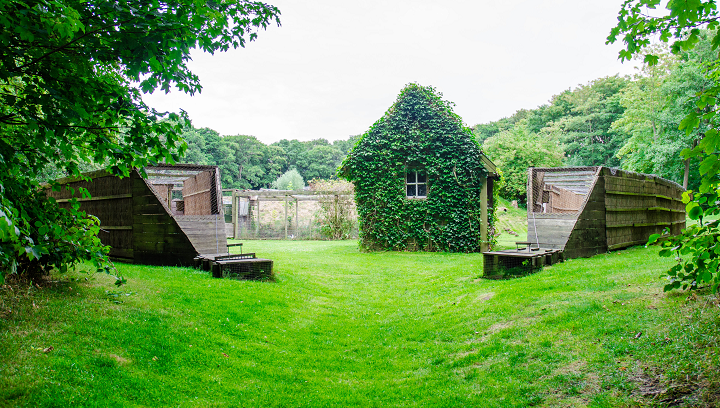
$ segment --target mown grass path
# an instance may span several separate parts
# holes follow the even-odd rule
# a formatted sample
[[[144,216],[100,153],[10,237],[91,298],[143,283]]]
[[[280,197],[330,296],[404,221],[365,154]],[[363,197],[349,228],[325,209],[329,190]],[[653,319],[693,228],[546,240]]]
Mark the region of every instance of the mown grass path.
[[[247,241],[245,250],[275,260],[278,282],[248,282],[214,279],[195,269],[118,266],[130,284],[116,291],[106,277],[74,274],[55,285],[3,304],[15,308],[0,319],[0,406],[228,406],[263,407],[390,406],[413,407],[633,406],[675,399],[688,406],[705,404],[717,394],[719,307],[709,295],[688,302],[686,294],[663,294],[659,276],[671,261],[656,257],[655,250],[639,248],[556,265],[532,276],[506,281],[479,280],[483,256],[476,254],[412,253],[359,253],[355,242],[317,242]],[[672,384],[686,386],[680,392]]]

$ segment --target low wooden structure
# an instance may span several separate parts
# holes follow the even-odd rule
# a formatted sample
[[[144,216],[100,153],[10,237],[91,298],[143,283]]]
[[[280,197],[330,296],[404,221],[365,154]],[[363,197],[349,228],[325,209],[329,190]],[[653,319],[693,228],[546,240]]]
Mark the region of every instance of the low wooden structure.
[[[653,175],[641,174],[603,167],[577,167],[573,168],[532,168],[528,169],[527,202],[528,236],[529,250],[535,249],[536,251],[555,250],[561,251],[560,258],[565,259],[591,256],[609,251],[646,243],[650,234],[661,233],[668,227],[672,235],[680,234],[685,225],[685,206],[680,199],[684,189],[676,183]],[[494,262],[491,253],[486,253],[485,274],[493,274],[502,262]],[[522,250],[512,251],[503,251],[506,258],[518,258],[515,263],[520,262]]]
[[[484,252],[484,277],[491,279],[499,279],[520,276],[537,270],[546,265],[550,265],[562,261],[562,251],[558,249],[547,249],[533,248],[529,246],[523,249]]]
[[[199,255],[196,259],[196,266],[211,272],[213,277],[218,278],[222,278],[262,280],[270,280],[273,276],[273,261],[268,259],[257,258],[255,253],[231,254],[221,255],[217,254],[207,255]]]
[[[48,191],[48,196],[54,198],[62,205],[68,205],[73,198],[82,205],[80,209],[100,219],[101,231],[99,235],[102,243],[111,247],[110,255],[112,259],[141,264],[193,266],[196,255],[204,253],[228,253],[222,208],[220,178],[217,166],[206,166],[187,164],[152,166],[146,168],[147,178],[142,178],[138,170],[133,170],[129,177],[119,178],[105,171],[101,171],[85,174],[89,181],[73,178],[57,180],[64,188],[59,191]],[[86,188],[92,197],[83,197],[79,188]]]
[[[662,233],[665,228],[670,228],[671,234],[677,236],[685,226],[685,206],[681,200],[683,188],[676,183],[653,175],[641,174],[603,167],[587,167],[583,168],[530,168],[528,175],[528,233],[527,240],[542,248],[562,249],[566,259],[591,256],[600,253],[646,243],[650,234]]]

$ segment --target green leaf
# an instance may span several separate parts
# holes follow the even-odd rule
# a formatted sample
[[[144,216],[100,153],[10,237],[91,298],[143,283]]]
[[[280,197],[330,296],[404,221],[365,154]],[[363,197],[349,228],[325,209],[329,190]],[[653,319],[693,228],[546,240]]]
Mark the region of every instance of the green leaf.
[[[688,213],[688,217],[693,220],[697,220],[703,215],[703,211],[701,207],[699,206],[693,206]]]
[[[686,131],[686,135],[690,135],[693,130],[699,126],[700,121],[695,113],[690,113],[680,122],[679,129]]]
[[[698,144],[698,148],[702,150],[707,154],[711,154],[718,149],[720,142],[720,135],[718,135],[717,131],[713,129],[709,129],[705,134],[705,135]]]
[[[659,57],[655,55],[647,54],[646,54],[644,58],[644,63],[645,63],[650,66],[658,65],[657,64],[659,60]]]
[[[707,282],[711,282],[712,280],[712,275],[709,271],[705,271],[702,275],[701,281]]]
[[[713,154],[708,156],[701,162],[700,167],[700,174],[705,174],[709,172],[718,166],[718,159],[716,155]]]

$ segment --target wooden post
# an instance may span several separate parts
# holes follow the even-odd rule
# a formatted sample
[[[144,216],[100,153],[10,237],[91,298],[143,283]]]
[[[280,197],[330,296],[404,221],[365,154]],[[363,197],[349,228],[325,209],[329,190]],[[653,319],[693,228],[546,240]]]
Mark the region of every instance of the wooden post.
[[[489,250],[488,233],[488,180],[486,177],[482,184],[481,195],[481,227],[481,252],[485,252]]]
[[[233,239],[238,239],[239,233],[238,222],[239,202],[239,198],[237,194],[237,190],[232,190],[232,199],[231,203],[232,213],[232,221],[233,230],[232,228],[233,234]]]
[[[295,200],[295,237],[297,238],[299,235],[299,220],[298,201],[296,197]]]
[[[339,217],[338,208],[339,199],[339,195],[336,194],[334,197],[334,214],[333,218],[334,222],[334,231],[333,233],[334,235],[339,232],[340,221]]]
[[[259,236],[260,222],[260,198],[258,195],[257,200],[257,221],[255,231],[255,236],[256,240]]]
[[[283,239],[287,239],[288,237],[288,199],[286,195],[284,198],[284,223],[283,221],[285,233],[285,238]]]

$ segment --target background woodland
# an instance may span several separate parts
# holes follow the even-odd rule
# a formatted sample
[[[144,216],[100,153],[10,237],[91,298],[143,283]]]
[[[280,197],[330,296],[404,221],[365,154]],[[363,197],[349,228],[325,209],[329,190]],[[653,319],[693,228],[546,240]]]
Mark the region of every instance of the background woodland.
[[[662,48],[651,49],[661,57],[659,63],[651,67],[644,64],[633,77],[612,76],[597,79],[553,95],[548,102],[534,109],[520,109],[511,116],[493,122],[474,125],[472,129],[483,150],[503,172],[501,196],[523,202],[525,198],[526,171],[528,167],[587,166],[602,165],[658,175],[681,184],[687,176],[687,188],[696,189],[700,183],[699,160],[683,160],[679,152],[695,145],[705,131],[702,126],[688,134],[678,126],[689,110],[694,109],[694,95],[712,84],[703,73],[703,65],[714,58],[706,32],[699,44],[691,51],[675,55]],[[360,135],[330,142],[325,139],[302,141],[285,139],[266,145],[253,136],[243,135],[222,136],[210,128],[186,128],[182,134],[188,146],[184,161],[202,164],[215,164],[221,167],[223,187],[247,189],[268,188],[286,172],[295,168],[304,180],[336,178],[336,170]]]

